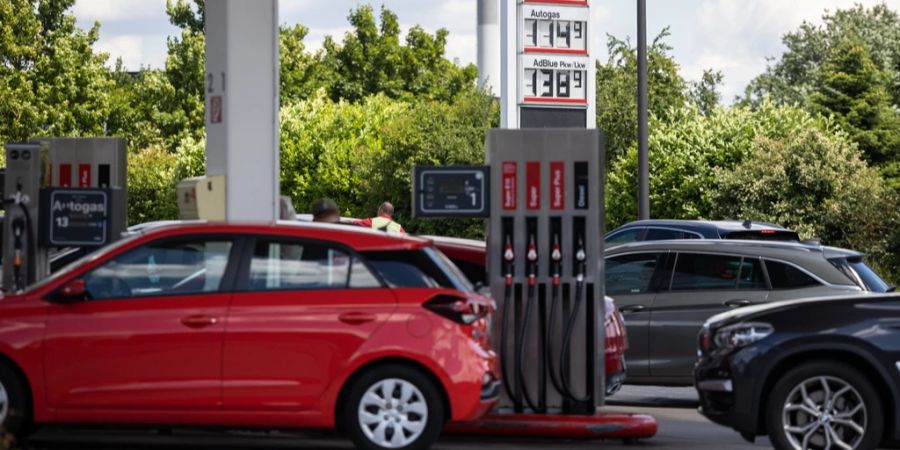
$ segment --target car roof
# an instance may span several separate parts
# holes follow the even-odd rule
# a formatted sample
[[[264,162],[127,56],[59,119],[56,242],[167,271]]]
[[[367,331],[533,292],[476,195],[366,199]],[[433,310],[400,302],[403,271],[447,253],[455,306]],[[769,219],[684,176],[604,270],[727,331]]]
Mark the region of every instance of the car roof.
[[[774,224],[762,222],[731,220],[690,220],[668,219],[649,219],[630,222],[621,226],[613,231],[631,228],[648,227],[670,227],[695,231],[705,231],[711,233],[738,231],[779,230],[786,230],[784,227]]]
[[[160,236],[193,233],[256,234],[264,234],[325,240],[340,243],[358,251],[381,251],[412,250],[430,246],[432,241],[408,235],[398,235],[363,227],[356,227],[338,224],[329,224],[293,221],[280,221],[273,223],[236,223],[193,221],[166,221],[165,223],[151,224],[138,229],[132,233],[150,236]]]
[[[647,250],[651,249],[719,251],[750,252],[763,256],[770,254],[774,256],[793,253],[802,254],[814,254],[821,255],[826,258],[845,257],[859,257],[864,255],[857,251],[835,247],[818,245],[810,243],[786,241],[744,240],[737,239],[721,240],[699,239],[677,239],[667,240],[641,241],[621,244],[609,247],[608,252],[622,253],[632,249],[638,249]]]

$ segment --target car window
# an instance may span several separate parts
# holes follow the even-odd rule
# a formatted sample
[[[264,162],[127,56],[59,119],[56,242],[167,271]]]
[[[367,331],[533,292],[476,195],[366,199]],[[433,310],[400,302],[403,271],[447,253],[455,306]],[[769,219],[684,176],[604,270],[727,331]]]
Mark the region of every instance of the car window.
[[[190,294],[219,291],[233,244],[232,240],[200,239],[158,240],[129,251],[105,263],[88,273],[84,279],[88,299],[126,298],[181,294]]]
[[[820,283],[803,271],[791,265],[769,260],[765,260],[765,266],[773,289],[793,289],[820,285]]]
[[[379,283],[363,264],[356,264],[352,256],[346,252],[321,243],[307,242],[293,242],[261,239],[256,242],[249,269],[248,288],[255,291],[271,290],[339,289],[349,287],[377,287]]]
[[[668,229],[656,228],[649,228],[647,234],[644,239],[645,241],[663,240],[682,239],[685,237],[682,231]]]
[[[872,269],[858,256],[853,258],[840,258],[830,259],[829,261],[856,284],[868,291],[880,293],[887,292],[892,288]]]
[[[640,240],[640,236],[643,230],[642,228],[635,228],[618,232],[610,235],[605,238],[605,243],[611,245],[625,244],[627,243],[636,242]]]
[[[641,294],[649,291],[655,270],[660,265],[663,253],[643,253],[618,256],[607,258],[605,271],[606,291],[608,295],[623,294]]]
[[[759,258],[744,258],[741,264],[738,284],[738,288],[746,290],[767,289],[768,287],[763,272]]]
[[[673,276],[671,290],[726,290],[736,288],[738,277],[740,273],[742,258],[734,256],[699,254],[679,253],[677,259]]]
[[[437,265],[432,257],[421,250],[413,250],[409,251],[388,251],[366,252],[362,254],[374,269],[385,281],[389,286],[397,288],[441,288],[460,289],[457,285],[452,282],[444,271]]]

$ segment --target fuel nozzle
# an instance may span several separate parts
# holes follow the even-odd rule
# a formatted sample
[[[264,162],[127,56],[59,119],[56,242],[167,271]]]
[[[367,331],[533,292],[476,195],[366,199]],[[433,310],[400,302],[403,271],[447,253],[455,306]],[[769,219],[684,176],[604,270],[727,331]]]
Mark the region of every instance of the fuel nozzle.
[[[562,254],[558,234],[554,234],[553,239],[552,250],[551,254],[552,268],[553,271],[552,276],[552,284],[557,287],[560,283],[561,273],[561,268]]]
[[[576,266],[576,282],[582,283],[584,280],[586,268],[586,254],[584,246],[583,239],[579,238],[575,257],[577,262]]]
[[[505,282],[507,286],[512,285],[513,279],[513,269],[514,265],[515,255],[513,247],[511,240],[508,235],[504,246],[504,250],[503,257],[505,265]]]
[[[528,283],[532,286],[536,284],[536,273],[538,256],[536,244],[534,234],[529,237],[528,251],[526,257],[528,263]]]

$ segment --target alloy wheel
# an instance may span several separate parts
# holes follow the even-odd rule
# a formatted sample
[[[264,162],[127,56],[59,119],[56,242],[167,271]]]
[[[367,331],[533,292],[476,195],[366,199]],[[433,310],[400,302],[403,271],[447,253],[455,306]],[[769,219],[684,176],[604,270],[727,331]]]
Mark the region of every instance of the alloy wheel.
[[[358,422],[365,436],[373,443],[384,448],[402,448],[416,441],[422,434],[426,427],[428,420],[428,407],[422,392],[413,384],[405,380],[396,378],[389,378],[377,382],[367,389],[360,401],[358,408]]]
[[[788,441],[795,450],[829,450],[834,449],[851,450],[856,449],[865,437],[868,421],[866,404],[859,392],[849,383],[839,378],[831,376],[817,376],[804,380],[791,390],[782,408],[782,420],[785,435]]]

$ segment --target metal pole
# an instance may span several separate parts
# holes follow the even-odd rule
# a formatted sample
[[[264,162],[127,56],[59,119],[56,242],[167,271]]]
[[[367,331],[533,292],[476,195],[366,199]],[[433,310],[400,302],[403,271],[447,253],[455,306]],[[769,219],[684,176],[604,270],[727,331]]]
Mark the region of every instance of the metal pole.
[[[637,61],[638,73],[638,90],[637,95],[638,119],[638,215],[641,220],[650,219],[649,184],[648,130],[648,103],[647,80],[647,48],[646,25],[646,0],[638,0],[638,57]]]

